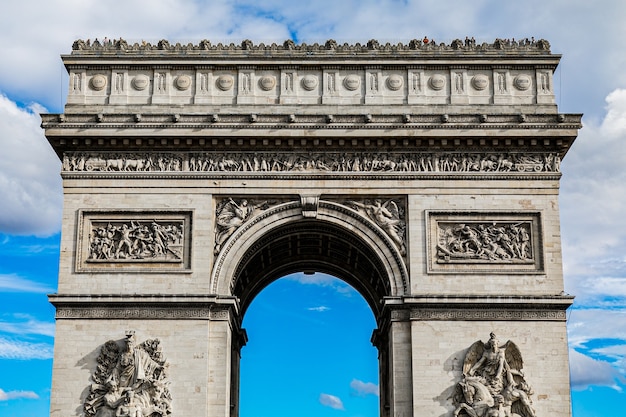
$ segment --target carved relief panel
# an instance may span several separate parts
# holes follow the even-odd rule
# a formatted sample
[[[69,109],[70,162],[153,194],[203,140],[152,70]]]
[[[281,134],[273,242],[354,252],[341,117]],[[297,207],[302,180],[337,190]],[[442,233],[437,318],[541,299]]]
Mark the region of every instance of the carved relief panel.
[[[543,259],[540,218],[538,213],[519,214],[515,213],[502,213],[462,212],[458,213],[442,212],[427,212],[428,250],[428,272],[444,272],[465,273],[480,272],[499,273],[524,272],[537,273],[543,271]]]
[[[490,333],[490,340],[485,343],[479,340],[468,349],[464,360],[462,377],[455,387],[455,393],[453,397],[456,408],[452,415],[474,417],[480,416],[489,417],[511,416],[528,417],[535,417],[535,411],[532,404],[533,389],[526,380],[523,370],[523,362],[521,352],[515,343],[511,341],[501,344],[494,333]]]
[[[233,233],[245,223],[258,214],[287,200],[271,199],[266,200],[228,197],[229,198],[218,199],[216,203],[215,222],[215,235],[214,254],[217,255],[221,250],[224,244]]]
[[[85,417],[105,416],[118,417],[158,416],[164,417],[172,414],[172,400],[169,388],[170,383],[168,372],[169,364],[164,357],[159,339],[149,339],[140,344],[137,343],[134,331],[127,331],[125,339],[120,341],[110,340],[103,345],[97,358],[97,366],[92,376],[92,383],[89,388],[89,393],[85,399],[83,407]]]
[[[397,198],[393,199],[389,198],[378,198],[374,199],[346,200],[340,203],[356,211],[373,222],[382,229],[385,233],[394,243],[402,256],[406,256],[406,222],[405,218],[406,206],[405,200]]]
[[[131,272],[185,272],[190,270],[190,252],[192,212],[136,211],[80,211],[77,244],[77,272],[109,272],[113,270]]]

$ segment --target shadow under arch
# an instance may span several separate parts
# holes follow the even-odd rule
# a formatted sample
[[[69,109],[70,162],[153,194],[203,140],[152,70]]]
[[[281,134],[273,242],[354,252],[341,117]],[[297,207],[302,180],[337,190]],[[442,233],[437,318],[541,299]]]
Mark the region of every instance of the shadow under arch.
[[[216,258],[210,285],[213,293],[219,296],[233,296],[239,298],[242,316],[253,299],[260,291],[276,279],[294,272],[323,272],[344,280],[362,294],[372,309],[378,322],[381,317],[383,305],[382,300],[387,297],[399,297],[408,293],[408,274],[403,259],[393,241],[380,227],[355,211],[336,203],[320,200],[314,218],[304,216],[302,204],[298,202],[284,203],[268,209],[250,219],[231,235]]]

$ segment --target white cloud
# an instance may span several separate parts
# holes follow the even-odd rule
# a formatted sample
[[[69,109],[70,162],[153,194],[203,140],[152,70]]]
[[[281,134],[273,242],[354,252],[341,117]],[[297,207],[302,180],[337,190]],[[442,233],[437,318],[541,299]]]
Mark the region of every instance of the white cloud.
[[[0,321],[0,332],[21,335],[38,335],[54,337],[55,331],[55,322],[42,322],[30,316],[22,314],[14,314],[6,320]]]
[[[350,297],[357,293],[355,289],[341,280],[330,275],[321,273],[307,274],[297,273],[288,276],[284,278],[290,280],[306,285],[313,285],[330,288],[338,293],[348,297]]]
[[[594,385],[599,386],[608,386],[620,391],[622,389],[617,383],[619,380],[622,384],[625,382],[624,377],[620,375],[610,363],[605,361],[594,359],[579,352],[571,348],[569,353],[570,367],[570,374],[571,384],[573,389],[582,390],[586,389],[590,386]]]
[[[319,402],[323,405],[337,410],[345,410],[343,403],[339,397],[333,395],[322,393],[319,398]]]
[[[9,391],[7,392],[1,389],[0,390],[0,401],[7,401],[17,399],[37,399],[40,397],[32,391]]]
[[[567,291],[577,296],[576,305],[599,305],[606,297],[626,299],[626,218],[624,214],[626,207],[626,155],[624,148],[626,137],[626,90],[618,89],[607,96],[606,117],[599,123],[586,123],[572,149],[562,163],[564,174],[561,184],[561,195],[560,199],[564,268]]]
[[[43,343],[34,343],[2,337],[0,337],[0,359],[29,360],[37,359],[41,360],[50,359],[53,357],[53,347],[51,344]]]
[[[590,309],[572,309],[568,322],[568,337],[570,345],[570,369],[573,388],[581,390],[593,385],[609,386],[621,391],[621,385],[626,384],[626,380],[623,375],[626,375],[626,309],[616,309],[588,308]],[[594,344],[602,343],[603,347],[591,348]],[[596,359],[584,354],[592,354]]]
[[[350,388],[351,387],[355,395],[360,396],[372,395],[379,396],[379,389],[378,385],[371,382],[367,382],[367,383],[357,379],[353,379],[350,384]]]
[[[342,281],[334,277],[329,275],[318,273],[312,274],[293,274],[284,278],[294,281],[307,285],[328,286],[333,286]]]
[[[2,210],[0,210],[0,231],[12,234],[49,235],[58,231],[60,227],[62,204],[62,192],[60,174],[60,162],[45,138],[40,127],[39,116],[32,111],[22,109],[5,96],[0,95],[0,138],[2,138],[2,156],[0,160],[0,195],[2,195]]]
[[[600,339],[617,339],[626,340],[626,309],[615,310],[596,308],[590,308],[588,309],[574,309],[569,312],[568,327],[568,336],[571,347],[585,347],[590,341]]]
[[[326,306],[319,306],[315,307],[311,307],[306,310],[310,311],[323,312],[330,310],[330,308]]]
[[[0,274],[0,291],[5,292],[15,292],[38,293],[49,293],[54,292],[54,289],[44,284],[23,278],[16,274]]]

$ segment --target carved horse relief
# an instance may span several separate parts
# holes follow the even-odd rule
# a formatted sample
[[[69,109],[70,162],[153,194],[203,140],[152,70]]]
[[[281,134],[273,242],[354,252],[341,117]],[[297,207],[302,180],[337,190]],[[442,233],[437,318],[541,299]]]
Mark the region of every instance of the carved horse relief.
[[[487,417],[536,417],[530,397],[534,392],[529,384],[525,381],[522,356],[516,344],[511,341],[501,345],[495,335],[491,332],[489,341],[485,343],[479,340],[468,349],[463,366],[463,377],[456,387],[456,393],[454,397],[457,407],[454,412],[454,416]]]

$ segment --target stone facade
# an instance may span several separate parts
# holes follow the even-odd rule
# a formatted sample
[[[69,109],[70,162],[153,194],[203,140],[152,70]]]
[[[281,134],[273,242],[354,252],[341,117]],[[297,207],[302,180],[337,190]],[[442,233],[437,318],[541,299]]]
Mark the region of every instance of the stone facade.
[[[63,163],[64,209],[58,294],[49,297],[58,311],[50,416],[126,414],[236,417],[238,413],[239,353],[247,340],[241,321],[250,302],[270,282],[292,272],[327,272],[347,281],[365,297],[378,321],[372,340],[380,353],[380,417],[476,415],[570,416],[565,313],[573,298],[563,294],[558,197],[560,163],[581,128],[581,115],[557,112],[552,77],[561,57],[551,53],[547,41],[476,43],[468,39],[446,45],[413,40],[406,45],[357,44],[271,45],[213,45],[208,41],[186,45],[75,42],[72,53],[62,57],[71,79],[65,113],[41,115],[46,135]]]

